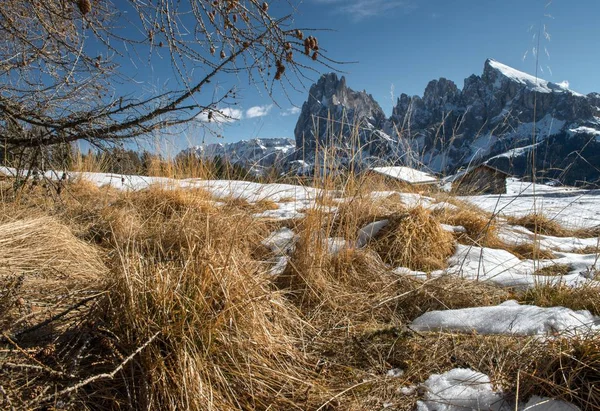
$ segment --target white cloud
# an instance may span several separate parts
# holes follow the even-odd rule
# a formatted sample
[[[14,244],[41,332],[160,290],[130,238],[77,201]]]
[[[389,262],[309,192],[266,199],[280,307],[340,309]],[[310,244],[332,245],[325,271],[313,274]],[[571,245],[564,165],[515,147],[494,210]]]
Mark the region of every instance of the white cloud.
[[[209,111],[205,111],[201,113],[196,117],[199,121],[204,122],[208,122],[210,121],[216,123],[231,123],[239,120],[243,118],[243,114],[242,110],[229,107],[224,108],[212,110],[211,113],[212,113],[209,117]]]
[[[358,21],[370,17],[381,15],[390,10],[399,8],[405,11],[410,11],[416,8],[415,0],[313,0],[318,3],[331,5],[333,10],[337,12],[349,15],[353,21]]]
[[[292,107],[282,111],[280,114],[282,116],[287,116],[296,115],[300,113],[301,111],[301,109],[297,107]]]
[[[267,116],[272,108],[272,105],[266,105],[264,106],[256,106],[249,108],[246,112],[246,118],[252,118]]]

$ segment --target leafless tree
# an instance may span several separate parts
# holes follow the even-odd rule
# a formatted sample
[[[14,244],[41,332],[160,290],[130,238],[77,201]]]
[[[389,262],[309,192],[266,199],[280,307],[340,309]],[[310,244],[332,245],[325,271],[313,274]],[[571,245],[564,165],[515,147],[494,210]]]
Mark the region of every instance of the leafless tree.
[[[306,35],[310,30],[291,27],[293,7],[288,3],[278,4],[278,10],[287,9],[291,14],[275,18],[270,3],[252,0],[4,0],[0,6],[0,144],[6,151],[12,148],[35,148],[84,140],[92,143],[117,141],[150,134],[192,121],[202,115],[210,119],[223,104],[235,97],[233,88],[225,89],[219,94],[208,90],[207,84],[225,75],[247,80],[271,92],[275,86],[292,87],[304,78],[307,70],[314,70],[313,60],[326,65],[331,61],[323,58],[315,37]],[[174,80],[168,88],[132,94],[129,85],[133,80],[127,73],[135,62],[141,62],[150,67],[160,61],[169,61]]]

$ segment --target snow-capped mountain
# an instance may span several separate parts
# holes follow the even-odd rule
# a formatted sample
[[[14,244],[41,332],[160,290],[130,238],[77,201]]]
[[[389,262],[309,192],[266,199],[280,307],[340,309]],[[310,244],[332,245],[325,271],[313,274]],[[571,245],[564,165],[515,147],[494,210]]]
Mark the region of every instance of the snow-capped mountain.
[[[552,178],[558,178],[571,184],[584,180],[589,182],[600,178],[600,172],[589,166],[585,167],[580,155],[585,154],[593,160],[600,154],[600,94],[592,93],[586,96],[570,90],[567,83],[553,83],[519,71],[489,58],[485,63],[482,76],[473,75],[465,79],[462,91],[451,81],[444,78],[432,81],[427,85],[423,96],[400,95],[390,118],[383,120],[381,108],[367,92],[357,93],[348,88],[344,78],[340,80],[333,74],[324,75],[312,88],[295,129],[296,143],[304,158],[310,158],[307,148],[313,152],[316,144],[350,148],[353,153],[352,158],[359,161],[414,165],[419,164],[433,171],[448,174],[463,166],[488,160],[498,167],[519,176],[529,175],[531,166],[530,155],[535,148],[537,174]]]
[[[282,163],[286,157],[290,156],[294,152],[296,147],[293,139],[285,138],[278,138],[260,139],[244,140],[232,143],[216,143],[191,147],[181,152],[178,156],[185,156],[194,155],[199,158],[208,159],[220,158],[244,167],[251,168],[270,167]]]
[[[463,89],[459,90],[453,82],[442,78],[429,83],[422,98],[418,96],[409,97],[403,94],[399,99],[392,116],[386,124],[385,131],[398,138],[410,140],[412,151],[422,153],[422,161],[435,171],[444,171],[475,161],[479,161],[512,149],[539,142],[548,137],[584,124],[591,127],[597,126],[592,99],[568,89],[566,84],[554,84],[519,71],[491,59],[486,61],[482,77],[473,75],[465,80]]]

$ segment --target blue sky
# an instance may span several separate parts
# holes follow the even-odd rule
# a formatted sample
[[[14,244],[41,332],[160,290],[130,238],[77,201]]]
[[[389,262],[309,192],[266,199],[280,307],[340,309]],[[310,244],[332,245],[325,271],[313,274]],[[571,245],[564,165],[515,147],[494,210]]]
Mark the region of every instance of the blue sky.
[[[345,75],[350,88],[370,92],[389,116],[396,98],[402,93],[421,95],[428,82],[439,77],[450,78],[462,89],[464,79],[472,74],[481,74],[485,60],[490,57],[520,70],[535,74],[536,64],[533,49],[538,43],[533,37],[541,30],[538,76],[554,82],[569,80],[571,89],[583,93],[600,91],[600,52],[600,0],[555,0],[548,4],[548,0],[305,0],[296,4],[295,26],[333,29],[317,34],[321,48],[327,50],[328,56],[337,60],[358,62],[338,66],[340,74]],[[276,103],[258,89],[242,83],[239,91],[240,101],[232,114],[241,119],[222,126],[222,140],[204,134],[200,128],[191,129],[175,143],[177,147],[200,143],[205,135],[206,142],[231,141],[260,137],[292,137],[298,109],[306,99],[308,88],[290,94],[290,101],[280,93],[275,93]],[[270,10],[275,17],[290,7],[273,5]],[[316,82],[318,74],[309,74]],[[331,70],[322,67],[323,73]]]

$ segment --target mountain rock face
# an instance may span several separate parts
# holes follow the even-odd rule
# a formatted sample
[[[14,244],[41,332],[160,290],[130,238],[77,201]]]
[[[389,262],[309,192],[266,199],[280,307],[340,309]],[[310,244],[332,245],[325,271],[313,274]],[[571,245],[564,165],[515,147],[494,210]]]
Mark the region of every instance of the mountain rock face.
[[[422,162],[434,171],[448,172],[468,163],[479,162],[512,149],[534,143],[578,125],[599,126],[595,106],[598,96],[585,96],[569,90],[566,84],[554,84],[516,70],[490,59],[486,61],[482,76],[473,75],[465,79],[463,90],[459,90],[452,82],[445,79],[431,82],[427,87],[423,97],[401,95],[384,130],[397,140],[408,140],[413,151],[421,154]]]
[[[462,91],[451,81],[444,78],[431,81],[427,86],[422,97],[403,94],[399,97],[390,118],[386,119],[379,105],[365,92],[356,92],[347,87],[345,79],[332,74],[324,75],[310,90],[308,101],[304,104],[295,131],[298,158],[300,152],[305,159],[318,147],[348,149],[354,154],[345,156],[337,151],[335,155],[372,164],[376,162],[400,165],[419,165],[432,171],[449,174],[466,165],[483,162],[496,157],[495,164],[516,176],[528,175],[527,160],[532,152],[536,151],[538,175],[547,176],[546,171],[557,166],[566,167],[565,157],[553,154],[552,141],[564,151],[585,149],[586,154],[600,153],[600,142],[597,133],[600,128],[600,94],[592,93],[586,96],[570,90],[567,82],[556,84],[540,79],[490,59],[485,62],[482,76],[472,75],[465,79]],[[566,182],[572,184],[583,179],[589,182],[585,170],[574,170],[583,166],[570,165],[561,176]]]
[[[313,157],[316,152],[326,149],[337,149],[336,154],[340,157],[352,156],[356,149],[361,148],[376,155],[383,155],[391,148],[386,145],[391,141],[388,136],[381,132],[386,121],[386,116],[379,104],[365,91],[357,92],[347,87],[345,77],[339,78],[334,72],[323,76],[310,88],[308,100],[304,103],[294,132],[298,152],[297,157],[303,159]]]

